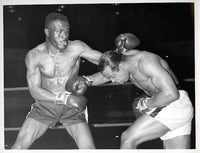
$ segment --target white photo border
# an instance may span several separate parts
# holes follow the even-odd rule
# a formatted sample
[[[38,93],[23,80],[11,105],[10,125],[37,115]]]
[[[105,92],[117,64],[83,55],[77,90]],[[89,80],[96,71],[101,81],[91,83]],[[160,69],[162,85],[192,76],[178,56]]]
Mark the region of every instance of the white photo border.
[[[200,93],[200,59],[199,61],[200,53],[200,33],[199,29],[200,25],[200,1],[198,0],[163,0],[114,0],[116,1],[110,0],[95,1],[91,0],[78,0],[75,2],[71,0],[65,1],[67,0],[1,0],[0,3],[0,38],[0,55],[1,59],[0,66],[1,71],[0,76],[1,84],[0,89],[1,87],[0,94],[1,101],[0,114],[0,122],[1,120],[0,129],[0,152],[4,153],[5,152],[27,152],[27,151],[27,150],[7,150],[4,149],[4,123],[4,109],[4,75],[3,77],[4,69],[4,62],[3,64],[4,59],[3,52],[4,48],[3,44],[3,6],[6,5],[41,5],[46,4],[44,5],[53,4],[84,4],[107,3],[152,3],[183,2],[194,3],[195,23],[195,105],[196,115],[195,113],[196,119],[195,121],[196,125],[196,149],[180,150],[179,149],[175,150],[165,150],[155,149],[157,150],[152,149],[148,150],[149,149],[142,150],[144,149],[134,150],[127,150],[124,152],[147,153],[157,153],[155,152],[161,153],[159,152],[174,153],[176,150],[176,153],[200,153],[200,134],[199,130],[200,126],[200,95],[197,94]],[[29,151],[32,152],[45,152],[52,153],[56,151],[61,152],[88,152],[106,152],[122,152],[122,150],[111,149],[107,150],[105,149],[103,150],[100,149],[96,150],[28,150]]]

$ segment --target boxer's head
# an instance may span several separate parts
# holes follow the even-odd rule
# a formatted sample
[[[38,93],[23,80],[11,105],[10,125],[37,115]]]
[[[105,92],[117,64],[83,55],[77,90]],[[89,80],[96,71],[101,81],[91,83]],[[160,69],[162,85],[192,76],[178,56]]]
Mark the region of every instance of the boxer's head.
[[[99,70],[105,77],[109,78],[112,82],[116,82],[121,83],[128,81],[129,77],[129,73],[125,67],[125,59],[124,55],[118,52],[114,51],[111,50],[104,53],[103,54],[101,57],[99,61],[99,65],[98,66]]]
[[[69,35],[70,25],[67,17],[60,13],[51,13],[46,17],[45,22],[45,32],[47,41],[49,42],[55,47],[59,49],[65,49],[67,47]]]

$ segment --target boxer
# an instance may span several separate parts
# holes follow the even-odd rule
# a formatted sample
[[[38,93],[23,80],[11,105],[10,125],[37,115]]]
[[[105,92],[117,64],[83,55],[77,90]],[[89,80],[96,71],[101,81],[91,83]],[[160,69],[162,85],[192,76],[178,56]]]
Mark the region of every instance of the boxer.
[[[78,40],[73,41],[68,39],[69,37],[70,25],[67,17],[60,13],[50,13],[46,18],[44,32],[46,37],[45,41],[34,48],[28,51],[25,60],[27,71],[27,83],[31,95],[35,101],[22,126],[19,132],[16,140],[11,149],[26,149],[30,147],[32,143],[44,134],[49,127],[53,126],[58,122],[62,123],[70,135],[75,141],[78,148],[93,149],[95,148],[94,142],[88,125],[85,119],[85,108],[87,101],[83,94],[86,90],[86,83],[88,82],[92,82],[92,75],[85,77],[86,81],[81,76],[77,77],[79,70],[81,57],[86,59],[92,63],[97,65],[101,54],[99,51],[93,49],[82,41]],[[98,82],[104,81],[102,74],[97,73],[93,76],[101,76]]]
[[[122,133],[121,138],[121,149],[135,149],[140,144],[147,141],[159,138],[163,141],[163,147],[166,149],[186,149],[190,148],[190,144],[191,124],[193,116],[193,107],[188,95],[185,90],[178,90],[176,83],[178,83],[178,80],[175,75],[170,68],[167,62],[159,56],[150,52],[146,51],[142,51],[134,49],[128,50],[130,49],[123,48],[127,45],[123,45],[119,50],[126,50],[127,55],[120,51],[112,50],[106,52],[102,55],[100,59],[98,68],[102,75],[106,77],[114,83],[123,83],[130,80],[134,85],[143,90],[146,96],[141,97],[134,100],[133,105],[133,109],[137,119],[134,122],[129,128]]]

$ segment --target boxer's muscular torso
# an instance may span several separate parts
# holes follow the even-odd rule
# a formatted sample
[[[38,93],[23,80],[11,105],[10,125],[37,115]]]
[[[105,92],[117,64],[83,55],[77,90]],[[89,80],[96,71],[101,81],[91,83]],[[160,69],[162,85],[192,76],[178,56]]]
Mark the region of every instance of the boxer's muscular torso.
[[[71,51],[67,51],[62,53],[58,52],[56,55],[52,54],[48,54],[46,58],[43,58],[46,60],[41,60],[39,63],[40,71],[41,69],[42,83],[42,87],[49,90],[53,92],[59,92],[65,90],[65,85],[68,79],[74,75],[77,75],[79,70],[80,59],[79,54],[78,52]]]
[[[78,74],[80,61],[80,56],[95,64],[97,64],[100,57],[101,53],[97,51],[92,49],[87,45],[81,41],[77,40],[73,41],[68,41],[68,47],[62,51],[57,50],[54,47],[52,52],[47,48],[47,44],[46,42],[39,45],[27,53],[25,62],[27,67],[27,78],[28,84],[32,97],[38,101],[44,101],[46,102],[51,101],[53,102],[55,98],[55,92],[61,92],[65,91],[65,84],[69,78],[73,76]]]
[[[69,78],[70,77],[78,74],[79,68],[80,59],[78,51],[72,51],[74,50],[68,51],[66,48],[66,51],[62,52],[58,52],[55,54],[49,53],[47,50],[46,44],[44,43],[35,48],[32,52],[35,52],[36,60],[37,58],[35,65],[39,70],[41,77],[41,86],[42,88],[52,92],[60,92],[65,90],[65,84]],[[69,44],[69,48],[72,44]]]
[[[161,58],[158,56],[154,54],[147,52],[143,51],[138,54],[135,55],[130,58],[129,63],[130,61],[132,66],[132,70],[130,73],[130,79],[135,85],[141,89],[147,94],[152,97],[158,93],[160,89],[157,88],[152,81],[152,80],[151,76],[148,76],[148,74],[146,74],[144,69],[142,68],[146,66],[143,61],[145,60],[149,60],[148,64],[151,64],[151,59],[155,64],[160,67],[170,74],[171,76],[170,72],[168,72],[170,70],[167,63]]]

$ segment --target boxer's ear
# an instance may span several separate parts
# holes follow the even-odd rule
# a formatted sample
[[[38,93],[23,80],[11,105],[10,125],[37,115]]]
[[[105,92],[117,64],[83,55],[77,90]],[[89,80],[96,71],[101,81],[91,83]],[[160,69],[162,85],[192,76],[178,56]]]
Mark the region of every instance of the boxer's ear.
[[[44,30],[45,35],[48,36],[49,36],[49,31],[46,27]]]

